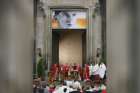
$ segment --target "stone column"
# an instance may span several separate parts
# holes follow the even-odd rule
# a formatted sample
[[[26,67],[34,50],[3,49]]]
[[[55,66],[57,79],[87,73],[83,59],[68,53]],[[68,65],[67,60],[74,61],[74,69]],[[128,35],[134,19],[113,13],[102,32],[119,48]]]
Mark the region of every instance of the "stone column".
[[[89,62],[93,61],[94,55],[94,48],[95,46],[94,41],[95,43],[94,38],[94,28],[93,30],[94,22],[93,24],[94,20],[93,18],[94,8],[94,4],[91,4],[88,9],[89,9],[88,14],[89,15],[87,21],[88,19],[88,25],[87,30],[88,28],[87,33],[87,61],[91,61]]]
[[[32,93],[32,78],[33,54],[34,33],[33,16],[33,2],[29,0],[13,0],[12,2],[9,0],[2,0],[0,4],[1,15],[0,18],[0,63],[0,93]]]
[[[35,60],[36,70],[36,76],[37,74],[37,65],[39,60],[38,57],[38,49],[42,50],[40,51],[42,55],[42,56],[45,60],[45,53],[46,55],[45,48],[45,21],[44,23],[45,18],[44,5],[43,1],[39,1],[41,2],[38,2],[36,6],[35,6],[37,10],[36,9],[35,23],[36,24],[35,27],[36,25],[35,30],[35,58],[36,56]]]
[[[46,16],[45,7],[45,1],[43,0],[39,0],[41,1],[37,3],[37,10],[36,25],[36,48],[41,48],[41,51],[44,57],[45,54],[45,39],[44,41],[45,37],[45,21],[44,21]]]
[[[46,61],[48,65],[48,70],[50,70],[50,68],[52,61],[52,37],[51,24],[51,18],[50,14],[51,16],[51,11],[47,4],[46,3],[46,7],[45,11],[46,15],[45,22],[45,34],[46,48],[45,46],[46,50]]]
[[[137,6],[133,0],[128,0],[127,2],[124,0],[108,0],[107,3],[107,66],[108,70],[107,71],[108,83],[107,81],[108,89],[108,93],[135,93],[140,93],[139,85],[140,83],[140,76],[139,78],[140,73],[139,70],[140,66],[139,62],[140,62],[139,52],[140,53],[139,48],[140,32],[139,34],[140,29],[136,29],[140,27],[138,23],[139,23],[139,16],[137,16],[137,12],[139,12],[139,9],[133,10],[136,8],[133,8],[139,6],[139,2]],[[140,0],[135,0],[138,1]]]
[[[44,50],[43,52],[44,48],[44,17],[42,16],[38,16],[37,19],[36,33],[36,48],[41,48],[41,53],[44,54]]]
[[[100,56],[98,57],[96,57],[97,53],[97,49],[99,49],[100,50],[100,54],[101,52],[102,48],[101,50],[102,47],[102,30],[101,32],[102,28],[102,22],[101,24],[102,20],[101,22],[102,18],[101,20],[100,6],[98,1],[95,5],[93,17],[94,17],[93,25],[94,35],[94,55],[98,62],[99,62],[100,58],[101,58],[101,53]]]
[[[84,3],[87,5],[85,5],[87,8],[88,9],[87,14],[87,25],[86,38],[86,62],[91,62],[91,61],[93,57],[93,46],[94,48],[93,43],[93,36],[94,38],[93,33],[93,17],[92,16],[93,12],[94,8],[93,10],[94,6],[94,1],[92,0],[88,0],[90,1]]]
[[[86,62],[89,62],[89,60],[91,56],[91,10],[89,6],[87,13],[88,17],[87,15],[87,20],[88,24],[87,25],[86,38]]]

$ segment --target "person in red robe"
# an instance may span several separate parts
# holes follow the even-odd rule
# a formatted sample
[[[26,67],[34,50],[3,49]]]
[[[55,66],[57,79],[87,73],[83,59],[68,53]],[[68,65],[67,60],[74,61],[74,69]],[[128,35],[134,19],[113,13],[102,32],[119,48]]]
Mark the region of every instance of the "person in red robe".
[[[54,68],[55,66],[55,80],[57,80],[59,76],[59,64],[55,64]]]
[[[60,80],[63,80],[64,78],[64,65],[62,64],[59,65],[60,75]]]
[[[83,79],[82,78],[82,70],[80,64],[78,64],[77,68],[78,70],[78,72],[79,80]]]
[[[58,72],[57,64],[54,64],[54,80],[58,79],[57,78]]]
[[[85,64],[84,71],[84,78],[85,80],[89,80],[90,79],[89,72],[89,65],[87,64]]]
[[[50,71],[50,75],[49,73],[50,78],[50,82],[53,82],[55,79],[55,70],[56,72],[55,64],[52,64]]]
[[[74,62],[73,69],[73,76],[76,80],[78,77],[78,65],[75,63]]]
[[[67,63],[65,70],[65,79],[68,79],[69,74],[69,70],[70,68],[68,64]]]
[[[64,65],[63,66],[64,78],[65,79],[67,79],[68,75],[68,65],[66,64]]]
[[[102,90],[102,92],[100,93],[107,93],[106,89]]]
[[[71,76],[72,74],[73,68],[71,64],[69,66],[68,76]]]
[[[52,76],[53,80],[56,80],[57,79],[58,71],[57,64],[53,64],[52,69]]]

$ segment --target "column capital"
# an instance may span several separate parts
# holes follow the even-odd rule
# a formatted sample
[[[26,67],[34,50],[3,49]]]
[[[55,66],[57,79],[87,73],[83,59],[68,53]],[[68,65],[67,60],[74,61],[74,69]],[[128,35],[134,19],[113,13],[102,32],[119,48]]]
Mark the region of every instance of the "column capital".
[[[38,12],[39,13],[41,13],[38,15],[45,16],[46,16],[45,7],[45,1],[43,0],[39,0],[37,4]]]
[[[96,3],[93,9],[94,9],[93,15],[93,19],[94,18],[99,15],[101,15],[100,5],[99,1],[98,3]]]

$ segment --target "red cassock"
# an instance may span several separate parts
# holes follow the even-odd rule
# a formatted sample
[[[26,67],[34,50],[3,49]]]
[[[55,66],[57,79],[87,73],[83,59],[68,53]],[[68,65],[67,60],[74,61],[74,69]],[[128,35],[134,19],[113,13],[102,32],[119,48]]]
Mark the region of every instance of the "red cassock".
[[[89,65],[87,63],[85,66],[85,70],[84,73],[85,71],[84,76],[87,81],[88,79],[89,81],[90,76],[89,75]]]
[[[80,71],[80,65],[78,64],[77,66],[77,70]]]
[[[51,83],[54,79],[54,75],[55,71],[54,64],[51,66],[50,73],[50,81]]]
[[[62,65],[59,65],[59,71],[61,74],[62,66]]]
[[[63,71],[65,74],[66,70],[66,65],[63,65]]]
[[[64,74],[64,67],[61,63],[61,65],[59,65],[59,73],[61,80],[63,78]]]
[[[78,71],[78,65],[74,65],[73,67],[73,71],[79,72]]]
[[[67,65],[66,64],[66,69],[65,69],[67,73],[69,72],[69,68],[71,68]]]
[[[76,66],[79,68],[77,68],[80,76],[82,79],[82,70],[80,65]]]
[[[63,74],[64,72],[64,66],[62,65],[60,65],[60,73]]]
[[[67,78],[68,77],[69,67],[68,65],[64,65],[63,68],[65,78]]]
[[[52,78],[55,79],[56,79],[57,75],[57,70],[58,72],[57,65],[58,64],[53,64],[51,71],[52,72],[51,75],[52,73]]]
[[[73,68],[70,64],[69,69],[69,73],[68,71],[69,75],[70,75],[73,70]]]
[[[83,78],[83,70],[81,66],[80,68],[80,76],[82,80]]]
[[[55,68],[55,79],[58,77],[59,73],[59,65],[57,63],[55,66],[56,70]]]
[[[107,93],[107,91],[106,90],[102,90],[102,93]]]

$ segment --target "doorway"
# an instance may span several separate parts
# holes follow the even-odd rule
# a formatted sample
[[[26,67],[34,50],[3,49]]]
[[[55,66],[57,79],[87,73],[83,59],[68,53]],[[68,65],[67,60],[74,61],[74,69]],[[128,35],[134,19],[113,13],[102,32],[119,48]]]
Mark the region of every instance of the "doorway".
[[[86,30],[75,29],[71,30],[67,29],[58,29],[60,30],[56,29],[58,30],[53,30],[52,33],[52,64],[58,63],[59,64],[68,64],[70,65],[75,63],[80,65],[83,66],[84,62],[85,64],[86,58]]]

